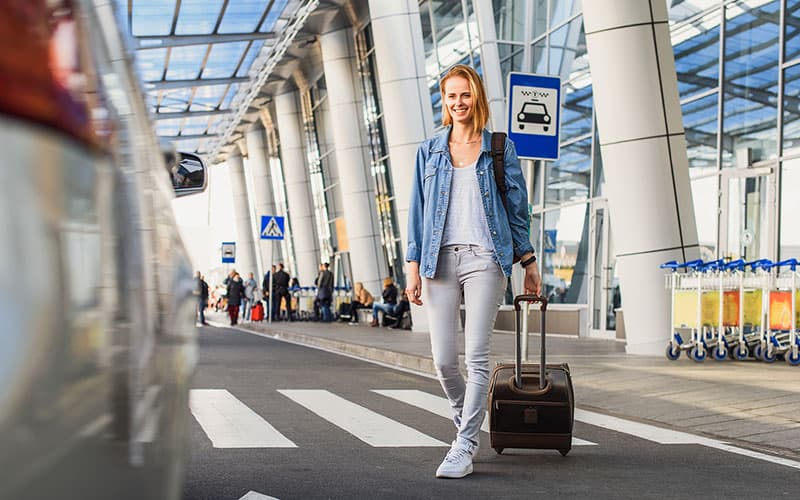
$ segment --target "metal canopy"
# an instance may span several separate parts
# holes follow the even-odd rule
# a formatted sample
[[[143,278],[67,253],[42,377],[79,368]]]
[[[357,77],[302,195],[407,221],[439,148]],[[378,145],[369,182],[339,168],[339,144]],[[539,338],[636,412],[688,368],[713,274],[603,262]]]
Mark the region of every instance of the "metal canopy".
[[[175,141],[179,150],[200,152],[208,150],[209,142],[218,139],[231,115],[238,114],[238,102],[232,107],[237,92],[244,90],[257,75],[258,68],[252,67],[258,59],[260,68],[276,41],[290,23],[303,0],[115,0],[121,14],[127,11],[127,26],[135,51],[135,65],[144,85],[147,103],[156,119],[156,131],[163,139]]]

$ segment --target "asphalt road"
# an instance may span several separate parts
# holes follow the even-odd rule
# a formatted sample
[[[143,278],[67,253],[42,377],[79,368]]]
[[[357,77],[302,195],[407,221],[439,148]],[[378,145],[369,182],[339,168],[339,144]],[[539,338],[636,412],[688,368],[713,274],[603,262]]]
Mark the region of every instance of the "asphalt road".
[[[475,498],[726,498],[796,498],[797,469],[697,444],[661,444],[629,434],[576,421],[575,437],[594,444],[574,447],[566,458],[555,451],[507,450],[499,456],[488,445],[488,435],[482,433],[482,446],[476,458],[472,476],[459,480],[436,479],[433,474],[448,448],[435,443],[451,443],[456,429],[448,419],[375,391],[411,390],[412,394],[442,397],[442,390],[435,380],[322,351],[281,342],[230,329],[206,327],[200,330],[200,363],[194,383],[190,454],[184,493],[184,499],[238,500],[250,491],[281,499],[346,498],[350,499]],[[347,409],[370,412],[380,425],[404,424],[421,434],[402,428],[370,434],[371,427],[351,415],[337,415]],[[426,440],[435,446],[392,446],[392,440]],[[370,438],[388,442],[369,445]],[[326,397],[340,403],[324,404]],[[322,401],[322,408],[307,408]]]

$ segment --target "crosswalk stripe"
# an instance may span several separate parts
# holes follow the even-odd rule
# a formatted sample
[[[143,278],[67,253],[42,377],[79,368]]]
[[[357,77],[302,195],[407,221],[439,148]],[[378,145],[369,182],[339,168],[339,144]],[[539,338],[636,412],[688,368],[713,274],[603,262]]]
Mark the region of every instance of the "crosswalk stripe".
[[[450,405],[448,399],[417,390],[373,390],[372,392],[394,399],[430,412],[445,418],[452,420],[452,415]],[[596,443],[573,437],[572,442],[572,446],[587,446],[596,445]],[[488,433],[489,432],[488,419],[488,414],[482,425],[481,430]]]
[[[264,419],[226,390],[212,389],[192,389],[190,393],[190,410],[211,441],[214,448],[296,448],[295,444],[279,432]]]
[[[448,447],[449,445],[422,433],[414,429],[336,395],[326,390],[279,390],[278,392],[291,399],[326,420],[343,429],[357,438],[374,447]]]

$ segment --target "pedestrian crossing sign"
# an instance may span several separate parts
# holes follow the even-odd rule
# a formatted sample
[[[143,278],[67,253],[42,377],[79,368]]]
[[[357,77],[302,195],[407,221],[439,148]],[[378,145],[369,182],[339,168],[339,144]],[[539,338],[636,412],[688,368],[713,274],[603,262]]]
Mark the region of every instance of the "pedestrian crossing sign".
[[[284,240],[284,217],[281,216],[265,215],[261,217],[261,226],[260,231],[261,239],[274,240]]]

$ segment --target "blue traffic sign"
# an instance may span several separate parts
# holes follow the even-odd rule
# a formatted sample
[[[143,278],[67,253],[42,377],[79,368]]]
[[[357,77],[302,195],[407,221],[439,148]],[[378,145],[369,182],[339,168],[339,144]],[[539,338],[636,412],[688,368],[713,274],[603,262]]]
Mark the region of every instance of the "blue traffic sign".
[[[260,234],[262,239],[273,240],[284,240],[284,216],[263,215],[261,218]]]
[[[554,229],[550,230],[545,229],[544,232],[544,253],[555,253],[557,249],[557,230]]]
[[[508,111],[508,136],[515,144],[518,157],[526,159],[555,160],[559,158],[560,104],[561,81],[559,77],[513,72],[509,74],[507,93],[509,106]]]
[[[235,242],[222,242],[221,249],[222,263],[235,263]]]

